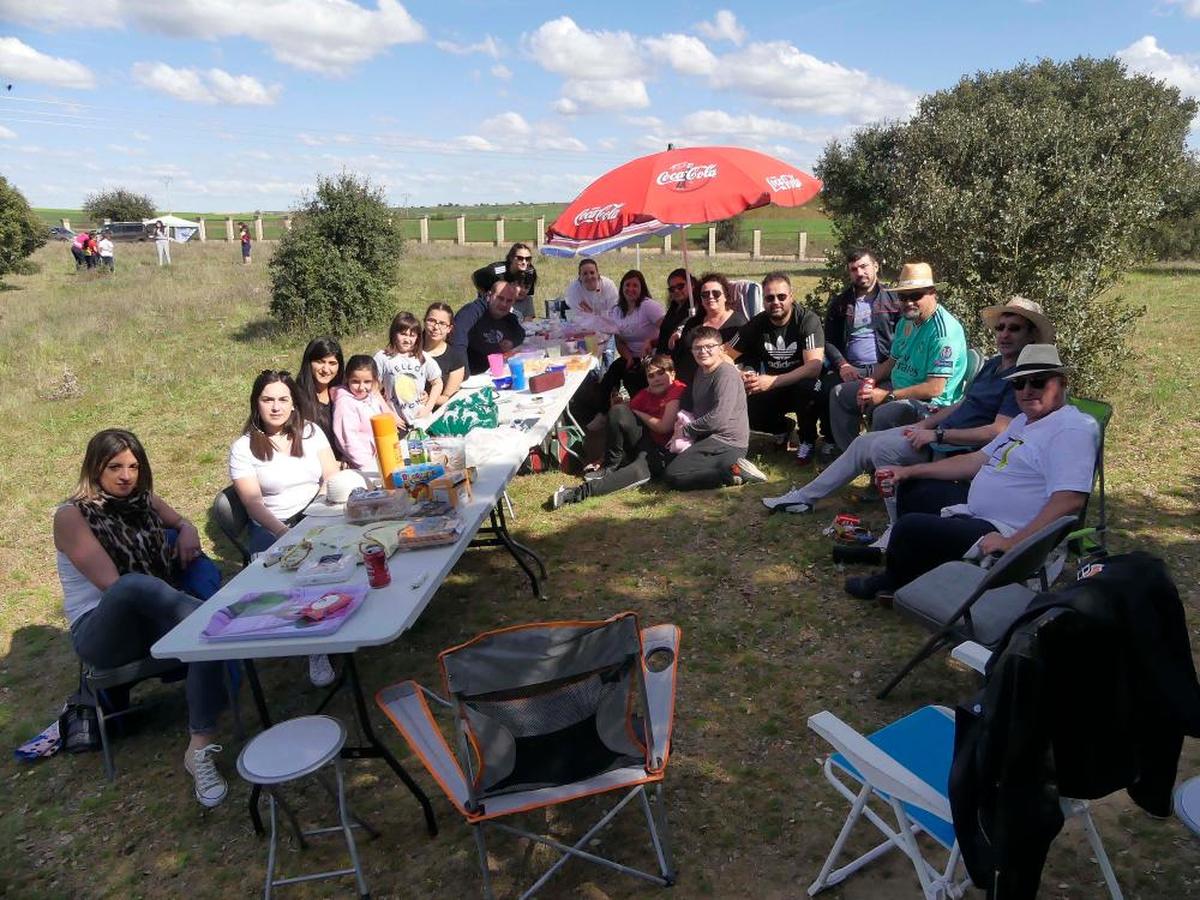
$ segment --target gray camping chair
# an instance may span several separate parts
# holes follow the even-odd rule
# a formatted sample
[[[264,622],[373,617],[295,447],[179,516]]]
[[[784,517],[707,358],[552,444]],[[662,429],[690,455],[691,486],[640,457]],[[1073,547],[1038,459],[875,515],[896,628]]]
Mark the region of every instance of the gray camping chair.
[[[764,309],[763,293],[761,285],[757,282],[746,280],[735,280],[730,283],[734,301],[739,304],[741,310],[746,319],[750,319]]]
[[[973,641],[988,647],[995,645],[1036,594],[1023,583],[1037,576],[1042,592],[1049,589],[1045,568],[1046,559],[1078,523],[1077,516],[1064,516],[1018,543],[987,567],[961,559],[944,563],[896,591],[892,607],[903,616],[917,622],[935,633],[877,695],[882,700],[915,668],[941,648],[965,641]]]
[[[233,485],[229,485],[217,494],[211,506],[211,514],[221,531],[241,554],[243,568],[250,564],[250,555],[248,547],[244,540],[246,530],[249,523],[249,517]]]
[[[449,700],[444,700],[410,680],[380,690],[376,700],[475,834],[485,896],[492,897],[484,827],[499,829],[550,846],[562,855],[522,896],[531,897],[573,856],[668,887],[675,877],[668,841],[662,784],[670,751],[680,629],[666,624],[640,630],[635,614],[626,612],[604,621],[532,623],[488,632],[438,655]],[[523,830],[499,820],[612,790],[626,795],[572,845]],[[639,870],[596,855],[588,846],[596,834],[629,802],[640,798],[660,874]],[[432,714],[427,698],[453,709],[460,753],[456,759]],[[653,809],[646,788],[656,786]]]

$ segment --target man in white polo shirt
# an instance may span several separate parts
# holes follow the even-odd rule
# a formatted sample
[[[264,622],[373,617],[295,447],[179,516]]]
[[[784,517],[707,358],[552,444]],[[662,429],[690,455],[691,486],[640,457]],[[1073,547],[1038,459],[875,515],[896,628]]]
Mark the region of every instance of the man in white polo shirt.
[[[1015,366],[1002,376],[1012,384],[1021,412],[1002,433],[977,452],[894,469],[896,481],[917,478],[971,480],[967,502],[943,509],[941,515],[914,513],[901,516],[893,529],[887,550],[885,572],[847,579],[846,592],[865,600],[892,591],[941,564],[959,558],[977,542],[983,555],[1005,552],[1016,543],[1059,518],[1080,513],[1091,491],[1099,433],[1095,421],[1067,403],[1067,371],[1053,345],[1032,343],[1023,349]]]

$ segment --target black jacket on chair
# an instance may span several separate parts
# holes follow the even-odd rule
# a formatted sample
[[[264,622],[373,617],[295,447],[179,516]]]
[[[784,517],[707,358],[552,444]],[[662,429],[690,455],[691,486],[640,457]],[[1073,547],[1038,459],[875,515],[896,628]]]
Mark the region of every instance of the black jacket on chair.
[[[1057,592],[1039,595],[1012,628],[991,659],[983,692],[970,704],[957,710],[954,760],[948,786],[956,831],[970,878],[993,898],[1035,898],[1046,854],[1063,821],[1058,798],[1097,799],[1124,787],[1139,806],[1156,816],[1168,816],[1183,736],[1200,736],[1200,695],[1182,603],[1163,561],[1137,551],[1105,560],[1094,574]]]

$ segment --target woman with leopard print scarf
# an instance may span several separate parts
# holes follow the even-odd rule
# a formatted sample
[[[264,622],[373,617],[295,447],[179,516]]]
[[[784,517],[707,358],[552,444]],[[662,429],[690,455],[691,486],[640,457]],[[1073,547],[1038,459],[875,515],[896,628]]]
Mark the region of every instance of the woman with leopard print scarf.
[[[98,668],[113,668],[148,657],[152,645],[203,602],[184,590],[205,593],[197,587],[207,583],[211,595],[220,581],[215,565],[201,554],[197,528],[152,491],[152,476],[148,458],[138,438],[129,431],[114,429],[98,432],[88,443],[77,489],[54,515],[54,541],[72,642],[81,659]],[[216,768],[213,755],[222,748],[215,742],[217,718],[227,701],[222,662],[189,663],[186,689],[191,737],[183,764],[195,782],[195,795],[203,806],[213,807],[226,797],[227,784]]]

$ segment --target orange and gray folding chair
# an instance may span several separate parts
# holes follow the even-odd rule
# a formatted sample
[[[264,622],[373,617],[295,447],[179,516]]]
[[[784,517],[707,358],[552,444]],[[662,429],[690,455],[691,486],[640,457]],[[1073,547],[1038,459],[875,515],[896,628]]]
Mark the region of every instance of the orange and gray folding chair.
[[[454,806],[474,830],[486,897],[493,896],[488,868],[485,828],[495,828],[545,844],[563,854],[522,896],[531,897],[573,856],[666,886],[674,884],[675,873],[670,853],[662,786],[670,750],[680,629],[667,623],[640,630],[636,615],[626,612],[603,621],[538,622],[487,632],[438,655],[448,700],[409,680],[380,690],[377,701]],[[619,791],[625,796],[572,845],[514,827],[501,819],[602,793]],[[584,849],[624,806],[636,799],[641,801],[659,874],[632,868]],[[434,718],[428,699],[453,710],[459,755],[454,754]],[[651,784],[656,789],[653,806],[647,792]]]

